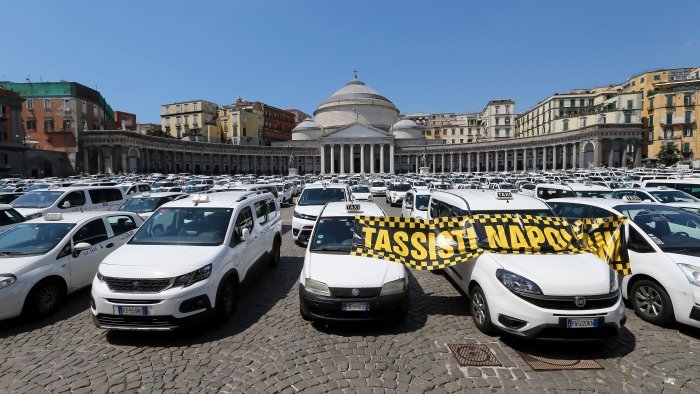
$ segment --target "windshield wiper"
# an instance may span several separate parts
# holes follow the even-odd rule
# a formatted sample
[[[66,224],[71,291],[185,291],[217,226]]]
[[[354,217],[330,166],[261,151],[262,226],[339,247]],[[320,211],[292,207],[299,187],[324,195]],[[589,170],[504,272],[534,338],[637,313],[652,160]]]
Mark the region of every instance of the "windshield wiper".
[[[350,249],[340,248],[334,248],[325,247],[321,248],[311,249],[314,251],[350,251]]]

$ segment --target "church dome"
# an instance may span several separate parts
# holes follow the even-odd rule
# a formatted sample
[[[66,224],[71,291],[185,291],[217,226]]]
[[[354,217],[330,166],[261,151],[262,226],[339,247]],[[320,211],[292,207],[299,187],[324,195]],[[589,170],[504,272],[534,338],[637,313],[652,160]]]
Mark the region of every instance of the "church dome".
[[[399,111],[392,102],[356,77],[343,87],[335,92],[332,96],[325,100],[319,105],[314,113],[319,124],[325,128],[334,127],[340,127],[357,122],[388,131],[391,126],[398,121]]]
[[[391,128],[392,134],[398,139],[405,139],[422,138],[422,131],[415,122],[407,119],[403,119],[395,123]]]
[[[314,121],[311,118],[307,117],[292,130],[292,140],[309,140],[318,139],[321,134],[321,127]]]

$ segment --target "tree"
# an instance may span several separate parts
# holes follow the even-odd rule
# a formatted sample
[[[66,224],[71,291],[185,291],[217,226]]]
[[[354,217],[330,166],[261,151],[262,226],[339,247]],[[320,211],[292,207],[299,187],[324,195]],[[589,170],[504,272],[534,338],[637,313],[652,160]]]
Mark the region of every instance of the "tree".
[[[657,154],[657,159],[659,163],[664,165],[669,166],[675,164],[679,159],[679,150],[674,143],[668,142],[661,146]]]

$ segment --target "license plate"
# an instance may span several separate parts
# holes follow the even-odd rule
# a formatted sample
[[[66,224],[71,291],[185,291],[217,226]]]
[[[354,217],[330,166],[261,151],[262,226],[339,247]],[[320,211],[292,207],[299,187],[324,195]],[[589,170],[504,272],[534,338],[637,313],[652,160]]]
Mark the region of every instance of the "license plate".
[[[145,316],[149,315],[148,311],[148,307],[134,306],[118,306],[116,307],[117,311],[117,315],[132,315]]]
[[[343,303],[342,306],[342,310],[350,312],[351,311],[356,311],[365,312],[369,311],[369,304],[367,303]]]
[[[597,328],[598,326],[598,319],[590,318],[592,319],[567,319],[567,328]]]

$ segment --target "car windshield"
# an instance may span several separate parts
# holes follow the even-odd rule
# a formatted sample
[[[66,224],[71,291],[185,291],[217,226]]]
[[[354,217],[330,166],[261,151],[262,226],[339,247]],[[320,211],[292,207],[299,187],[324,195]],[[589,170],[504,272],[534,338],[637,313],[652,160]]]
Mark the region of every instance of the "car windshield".
[[[411,188],[410,184],[394,184],[392,188],[393,191],[397,191],[404,192],[410,190]]]
[[[43,183],[36,183],[34,184],[33,184],[27,188],[27,191],[33,191],[39,189],[45,189],[49,187],[50,185],[51,184]]]
[[[427,211],[429,204],[430,199],[430,195],[416,195],[415,198],[415,204],[414,208],[421,211]]]
[[[352,248],[354,232],[354,217],[320,217],[316,225],[310,248],[311,251],[338,251],[349,252]]]
[[[14,208],[45,208],[50,206],[65,192],[59,191],[34,191],[26,194],[16,199],[12,204]]]
[[[366,186],[357,186],[353,188],[353,192],[356,193],[369,193],[370,191],[368,187]]]
[[[414,182],[413,185],[415,187],[422,187],[427,186],[426,182],[418,181],[416,182]]]
[[[119,209],[121,211],[127,211],[139,213],[152,212],[165,202],[165,199],[158,197],[150,197],[148,198],[133,198],[125,202]]]
[[[277,185],[275,186],[278,192],[280,192],[284,191],[284,186],[282,185]]]
[[[509,183],[502,183],[499,185],[500,189],[516,189],[516,188],[513,184]]]
[[[0,188],[0,192],[13,192],[18,188],[13,186],[12,186],[10,187],[6,187]]]
[[[0,234],[0,256],[31,255],[44,254],[53,249],[75,225],[74,223],[21,223]],[[2,264],[0,261],[0,268]]]
[[[213,246],[222,244],[227,231],[233,210],[226,208],[162,208],[155,212],[133,237],[129,243],[133,244],[158,245],[180,245]]]
[[[682,202],[700,202],[700,199],[697,198],[687,193],[681,191],[675,190],[669,190],[665,191],[648,191],[651,195],[661,202],[665,203]]]
[[[674,207],[659,205],[644,205],[627,204],[613,207],[629,218],[658,245],[663,252],[700,251],[700,217],[687,211]]]
[[[555,216],[551,210],[543,209],[538,210],[519,210],[495,211],[497,210],[491,211],[472,211],[471,215],[496,214],[524,215],[529,215],[541,217],[550,217]]]
[[[449,185],[448,184],[440,183],[438,184],[434,184],[434,188],[437,189],[441,189],[445,190],[449,189]]]
[[[324,205],[329,202],[344,201],[346,200],[344,190],[336,187],[337,188],[319,188],[305,189],[299,198],[298,205],[302,206],[317,205]]]
[[[575,191],[577,197],[597,198],[610,199],[615,199],[616,197],[613,191],[601,190],[595,191],[597,190],[584,190],[582,191]]]
[[[374,187],[385,187],[385,184],[382,182],[373,182],[372,185]]]
[[[130,186],[128,185],[121,185],[120,188],[124,191],[122,192],[127,193],[128,190]]]
[[[209,189],[207,186],[199,185],[197,186],[188,186],[183,189],[183,192],[188,193],[193,193],[205,191]]]

